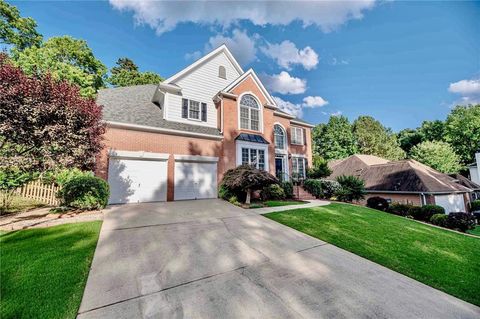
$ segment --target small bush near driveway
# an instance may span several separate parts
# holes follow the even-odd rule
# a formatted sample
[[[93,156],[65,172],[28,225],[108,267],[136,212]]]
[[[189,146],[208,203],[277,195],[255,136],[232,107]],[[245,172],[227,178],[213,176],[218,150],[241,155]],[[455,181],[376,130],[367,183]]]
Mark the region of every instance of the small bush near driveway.
[[[378,196],[374,196],[367,199],[367,207],[383,211],[385,211],[388,209],[389,205],[389,204],[386,199]]]
[[[430,222],[434,225],[436,225],[442,227],[447,227],[448,225],[447,218],[448,220],[448,215],[444,214],[435,214],[431,217]]]
[[[93,176],[75,176],[67,181],[63,186],[59,194],[63,200],[65,206],[83,210],[89,210],[102,209],[107,205],[109,196],[109,187],[106,181],[100,178]]]
[[[261,198],[264,200],[272,199],[273,200],[280,200],[285,199],[285,192],[283,188],[279,185],[277,184],[273,184],[264,188],[261,193]]]

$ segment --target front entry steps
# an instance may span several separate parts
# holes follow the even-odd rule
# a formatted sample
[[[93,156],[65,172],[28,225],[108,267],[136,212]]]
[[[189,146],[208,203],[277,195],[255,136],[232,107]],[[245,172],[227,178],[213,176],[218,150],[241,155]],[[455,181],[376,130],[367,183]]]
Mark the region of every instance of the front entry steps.
[[[316,199],[315,197],[301,186],[293,186],[293,198],[297,200],[312,200]]]

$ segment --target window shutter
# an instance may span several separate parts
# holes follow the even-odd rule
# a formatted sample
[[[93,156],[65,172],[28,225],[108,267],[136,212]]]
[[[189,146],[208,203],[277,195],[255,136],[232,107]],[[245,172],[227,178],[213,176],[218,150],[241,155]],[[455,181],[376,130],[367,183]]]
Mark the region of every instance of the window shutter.
[[[182,101],[182,118],[188,118],[188,99],[183,98]]]
[[[207,121],[207,104],[205,103],[201,103],[201,120],[205,122]]]
[[[303,141],[304,145],[307,145],[306,134],[306,129],[302,129],[303,139]]]
[[[292,127],[291,130],[291,142],[292,144],[296,143],[296,141],[295,128]]]

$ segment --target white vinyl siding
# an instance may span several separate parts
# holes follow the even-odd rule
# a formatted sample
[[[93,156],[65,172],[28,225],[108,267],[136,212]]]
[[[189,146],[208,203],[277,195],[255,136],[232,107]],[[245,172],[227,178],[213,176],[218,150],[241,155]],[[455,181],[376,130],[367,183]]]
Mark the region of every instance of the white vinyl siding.
[[[166,119],[172,121],[212,127],[217,127],[217,111],[212,99],[217,93],[226,87],[240,75],[224,53],[221,53],[173,83],[182,88],[182,92],[178,94],[166,93]],[[207,121],[205,122],[182,118],[182,98],[207,103]],[[224,65],[226,72],[226,78],[219,77],[219,67]]]
[[[296,127],[292,127],[291,130],[291,143],[297,145],[304,145],[304,138],[303,133],[304,133],[302,128]]]

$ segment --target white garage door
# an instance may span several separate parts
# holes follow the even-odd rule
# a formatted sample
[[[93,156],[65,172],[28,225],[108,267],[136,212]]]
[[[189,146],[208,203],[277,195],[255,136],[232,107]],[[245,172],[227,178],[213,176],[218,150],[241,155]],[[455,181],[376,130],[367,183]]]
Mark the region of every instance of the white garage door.
[[[214,157],[194,156],[183,156],[175,155],[174,190],[174,200],[181,200],[194,199],[217,198],[217,164],[218,158]]]
[[[447,214],[451,212],[466,212],[465,207],[464,198],[462,194],[452,194],[448,195],[439,195],[435,196],[435,202],[437,205],[442,206]]]
[[[152,202],[159,201],[166,201],[167,187],[167,165],[168,155],[164,154],[137,152],[118,152],[111,155],[109,160],[108,181],[110,188],[109,204],[126,203]]]

